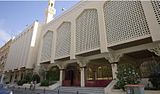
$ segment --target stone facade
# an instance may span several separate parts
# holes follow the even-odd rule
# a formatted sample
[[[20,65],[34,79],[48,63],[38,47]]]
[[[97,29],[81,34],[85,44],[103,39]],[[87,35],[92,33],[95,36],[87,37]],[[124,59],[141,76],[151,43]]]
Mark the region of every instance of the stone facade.
[[[6,63],[9,51],[11,44],[12,40],[9,40],[8,42],[3,45],[0,49],[0,68],[1,82],[2,82],[4,71],[4,67]]]
[[[115,79],[117,80],[116,74],[118,65],[127,63],[131,64],[137,68],[140,72],[143,79],[145,74],[144,70],[148,68],[143,66],[150,66],[146,64],[154,64],[153,62],[159,63],[158,61],[160,58],[160,28],[158,14],[159,8],[157,5],[160,1],[126,1],[128,2],[120,1],[81,1],[70,9],[66,11],[59,17],[55,18],[51,21],[46,23],[39,27],[34,27],[39,23],[35,22],[31,27],[31,30],[25,34],[31,34],[24,38],[29,38],[25,41],[33,39],[36,44],[35,43],[35,48],[31,46],[32,42],[30,41],[24,44],[21,39],[22,37],[15,39],[11,47],[11,51],[13,51],[9,56],[8,62],[12,61],[14,65],[6,65],[6,70],[11,71],[15,70],[19,70],[24,67],[33,69],[32,65],[35,64],[35,70],[39,70],[40,66],[45,66],[46,70],[53,66],[57,66],[60,70],[60,81],[61,85],[74,86],[79,86],[83,87],[88,86],[101,86],[105,87],[108,85],[112,87]],[[25,56],[29,59],[19,59],[20,56],[26,52]],[[17,52],[16,59],[12,59],[15,57],[11,54],[14,53]],[[20,53],[18,49],[23,49]],[[21,47],[28,44],[25,48]],[[32,38],[37,35],[36,39]],[[34,33],[36,29],[38,33]]]
[[[19,80],[20,80],[22,73],[24,76],[24,69],[27,70],[33,70],[37,61],[37,57],[38,51],[39,43],[41,24],[39,24],[36,20],[35,22],[26,28],[23,32],[13,39],[10,47],[7,59],[5,65],[4,70],[7,75],[5,76],[8,77],[8,81],[7,79],[6,82],[14,82],[14,79]],[[9,79],[12,78],[12,80]]]
[[[69,85],[76,85],[85,86],[90,85],[86,83],[93,83],[100,82],[99,79],[103,82],[108,83],[104,80],[111,78],[116,80],[117,64],[126,63],[135,63],[135,66],[138,61],[140,66],[142,63],[142,71],[144,65],[141,59],[133,56],[137,54],[139,55],[148,54],[141,58],[144,60],[149,57],[151,58],[153,56],[159,58],[159,51],[160,31],[159,33],[160,28],[158,20],[157,7],[158,2],[144,1],[122,2],[124,1],[91,1],[93,2],[85,1],[81,1],[71,9],[63,13],[60,17],[56,18],[52,21],[46,25],[42,31],[42,36],[45,36],[48,32],[48,31],[53,32],[53,36],[52,41],[47,41],[53,44],[49,49],[44,49],[49,53],[51,49],[50,57],[46,57],[46,61],[50,61],[50,65],[47,66],[57,66],[61,69],[60,80],[62,84]],[[41,37],[41,45],[39,51],[40,55],[38,57],[37,65],[43,64],[42,57],[45,53],[43,51],[46,41],[44,37]],[[101,70],[102,67],[105,62],[111,65],[105,65],[112,70],[111,76],[107,76],[103,74],[104,78],[100,78]],[[79,71],[80,78],[76,78],[68,80],[70,78],[65,78],[66,74],[72,75],[76,73],[76,71]],[[80,67],[74,71],[68,73],[68,66],[73,66],[76,62]],[[91,77],[90,79],[96,80],[95,82],[91,81],[86,77]],[[94,76],[88,76],[91,72]],[[61,34],[65,35],[61,38]],[[98,67],[91,68],[96,65]],[[98,63],[103,61],[103,64]],[[74,70],[75,65],[72,69]],[[62,29],[65,27],[67,29]],[[103,70],[107,68],[106,66]]]

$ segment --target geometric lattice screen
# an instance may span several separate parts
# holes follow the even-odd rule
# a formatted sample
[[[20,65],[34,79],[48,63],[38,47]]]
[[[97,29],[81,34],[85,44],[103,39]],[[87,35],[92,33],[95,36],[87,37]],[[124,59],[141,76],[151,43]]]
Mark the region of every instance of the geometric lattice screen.
[[[51,54],[52,46],[53,32],[51,31],[49,31],[44,35],[43,40],[42,50],[41,57],[41,61],[47,61],[51,59]]]
[[[156,18],[159,24],[160,24],[160,1],[152,1],[152,4]]]
[[[106,32],[108,45],[113,45],[113,44],[128,40],[137,38],[138,37],[148,35],[150,34],[148,26],[143,9],[140,1],[106,1],[104,5],[104,15],[106,28]]]
[[[70,54],[70,50],[71,38],[71,23],[69,22],[65,22],[63,23],[62,23],[60,27],[57,29],[57,33],[56,48],[56,56],[54,57],[58,58],[56,57],[61,57],[66,56]]]
[[[97,10],[95,9],[87,9],[85,10],[81,13],[81,14],[76,20],[76,53],[84,51],[93,50],[91,49],[99,48],[100,46],[99,31],[98,21],[98,17]]]

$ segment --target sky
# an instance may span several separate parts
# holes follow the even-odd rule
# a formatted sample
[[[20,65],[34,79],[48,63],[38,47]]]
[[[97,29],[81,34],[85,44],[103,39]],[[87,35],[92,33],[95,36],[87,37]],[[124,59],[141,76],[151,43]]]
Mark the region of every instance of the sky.
[[[38,20],[40,22],[44,22],[45,18],[45,9],[46,9],[48,4],[48,0],[43,1],[41,0],[37,0],[31,1],[33,0],[26,1],[22,1],[18,0],[18,1],[13,0],[7,1],[2,1],[0,0],[0,47],[4,45],[9,39],[17,35],[23,31],[26,27],[26,25],[30,25],[32,23],[36,20]],[[70,8],[74,5],[80,1],[80,0],[61,0],[56,0],[55,4],[56,14],[55,16],[57,16],[61,15],[64,11],[62,11],[62,8],[66,8],[64,9],[66,10]]]

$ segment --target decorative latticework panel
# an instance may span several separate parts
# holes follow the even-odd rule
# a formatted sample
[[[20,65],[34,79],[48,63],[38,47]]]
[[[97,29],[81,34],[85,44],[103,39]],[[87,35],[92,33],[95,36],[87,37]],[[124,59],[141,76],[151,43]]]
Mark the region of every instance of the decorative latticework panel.
[[[152,1],[151,0],[152,4],[156,18],[159,24],[160,24],[160,1]]]
[[[41,61],[46,61],[50,60],[51,56],[52,45],[53,33],[52,31],[49,31],[44,35],[43,40],[42,50],[41,57]]]
[[[71,27],[71,23],[69,22],[66,22],[62,23],[62,25],[57,29],[57,33],[56,48],[56,58],[59,57],[61,57],[66,56],[70,54],[70,50],[71,36],[71,29],[70,31]]]
[[[98,18],[97,10],[93,9],[86,9],[88,10],[84,10],[81,14],[76,20],[76,53],[84,51],[86,51],[94,49],[99,48],[100,44],[99,33]]]
[[[148,35],[150,34],[147,22],[145,16],[142,6],[141,2],[139,1],[120,1],[106,1],[104,5],[104,14],[106,29],[107,39],[108,45],[111,45],[119,43],[125,41],[134,39],[139,37]]]

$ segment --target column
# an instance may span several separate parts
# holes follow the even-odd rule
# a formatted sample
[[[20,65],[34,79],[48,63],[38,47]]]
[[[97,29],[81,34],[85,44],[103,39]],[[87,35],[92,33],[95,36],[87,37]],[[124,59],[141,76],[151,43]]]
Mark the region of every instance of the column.
[[[106,53],[105,57],[107,61],[108,60],[110,62],[112,69],[112,76],[115,81],[117,78],[117,65],[120,59],[123,55],[122,53],[117,53],[113,52],[111,53]]]
[[[15,80],[15,76],[16,74],[14,70],[13,74],[11,83],[13,84]]]
[[[60,81],[59,79],[60,82],[61,87],[63,82],[63,77],[64,69],[60,69]]]
[[[21,80],[21,71],[19,70],[17,74],[18,78],[17,76],[17,81]]]
[[[1,82],[0,83],[3,83],[4,77],[4,73],[3,71],[1,78]]]
[[[111,63],[112,71],[112,75],[113,79],[117,79],[117,62],[113,62],[115,63]]]
[[[85,67],[81,67],[80,69],[81,71],[81,87],[85,87]]]
[[[75,59],[75,54],[76,50],[75,52],[76,46],[75,48],[76,44],[76,33],[75,35],[76,29],[76,24],[75,20],[72,20],[71,23],[72,23],[71,26],[71,43],[70,50],[71,48],[70,53],[70,59]]]
[[[102,6],[97,6],[98,8],[97,7],[98,16],[98,20],[99,24],[98,24],[100,28],[99,29],[100,33],[99,31],[100,41],[100,47],[101,53],[108,52],[107,43],[107,38],[105,25],[105,21],[103,7],[104,2],[98,2],[100,3],[98,4],[103,3]]]
[[[76,59],[77,57],[77,63],[79,64],[80,68],[81,78],[80,76],[81,79],[81,83],[80,81],[81,84],[80,85],[82,86],[80,87],[85,87],[85,70],[86,66],[89,61],[90,60],[84,57],[77,56]]]

